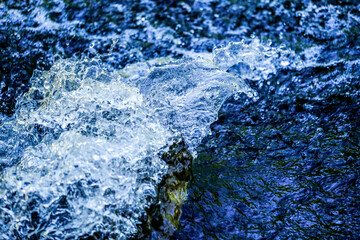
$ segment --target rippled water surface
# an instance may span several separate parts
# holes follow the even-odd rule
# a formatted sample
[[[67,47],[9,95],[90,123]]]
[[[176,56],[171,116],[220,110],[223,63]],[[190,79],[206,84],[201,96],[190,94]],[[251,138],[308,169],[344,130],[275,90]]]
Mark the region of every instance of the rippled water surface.
[[[25,1],[8,0],[0,2],[0,208],[1,239],[360,239],[360,168],[359,161],[360,139],[360,4],[356,1],[246,1],[212,0],[171,1],[33,0]]]

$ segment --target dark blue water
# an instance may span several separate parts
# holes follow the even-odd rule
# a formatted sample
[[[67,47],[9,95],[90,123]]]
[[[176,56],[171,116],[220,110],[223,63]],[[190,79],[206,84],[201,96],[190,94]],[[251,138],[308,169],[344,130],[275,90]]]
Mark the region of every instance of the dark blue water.
[[[7,0],[0,2],[0,158],[1,180],[0,221],[5,230],[0,231],[0,239],[336,239],[360,239],[360,161],[360,4],[356,1],[228,1],[224,0],[174,1],[31,0],[25,1]]]

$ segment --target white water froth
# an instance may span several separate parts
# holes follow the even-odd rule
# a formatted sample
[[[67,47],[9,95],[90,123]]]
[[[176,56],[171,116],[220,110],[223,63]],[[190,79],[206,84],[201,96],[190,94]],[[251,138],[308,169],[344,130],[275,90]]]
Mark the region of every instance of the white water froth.
[[[59,239],[74,238],[91,235],[99,232],[115,239],[125,239],[138,231],[138,224],[156,195],[156,187],[167,170],[167,165],[160,157],[163,152],[179,138],[183,138],[191,152],[196,156],[196,147],[209,132],[210,124],[216,121],[218,112],[222,104],[227,98],[235,93],[243,92],[252,97],[253,92],[238,75],[233,75],[224,71],[219,57],[215,54],[214,60],[194,59],[161,62],[161,59],[130,65],[120,71],[109,71],[99,59],[65,60],[58,60],[49,71],[35,73],[32,79],[32,87],[18,103],[18,108],[14,119],[1,127],[9,130],[8,138],[1,141],[9,153],[0,159],[2,163],[18,163],[3,170],[0,186],[0,209],[1,239],[11,239],[15,236]],[[264,72],[275,71],[275,67],[267,62],[269,69]],[[254,59],[249,58],[248,65],[254,64]]]

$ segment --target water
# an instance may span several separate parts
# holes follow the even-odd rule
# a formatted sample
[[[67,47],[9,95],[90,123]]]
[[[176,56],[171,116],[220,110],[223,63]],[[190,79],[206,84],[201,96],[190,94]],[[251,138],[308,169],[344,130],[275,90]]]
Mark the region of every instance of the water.
[[[358,158],[359,148],[359,77],[359,62],[335,64],[327,67],[306,67],[300,71],[292,70],[282,70],[270,79],[270,84],[257,85],[260,100],[254,103],[246,101],[246,97],[228,101],[220,111],[219,119],[212,127],[213,135],[207,137],[198,150],[198,157],[193,165],[194,179],[190,185],[189,201],[184,205],[182,218],[184,223],[181,235],[186,239],[208,236],[212,238],[229,239],[241,238],[246,239],[298,239],[326,238],[339,239],[356,239],[359,231],[359,210],[358,206],[359,170]]]
[[[3,163],[16,163],[3,171],[1,193],[3,197],[1,205],[4,228],[1,233],[6,240],[16,236],[27,237],[76,238],[99,231],[114,238],[123,239],[136,233],[140,219],[156,194],[156,186],[166,172],[168,166],[159,157],[177,138],[182,137],[190,150],[194,151],[199,142],[208,132],[209,125],[216,120],[218,110],[226,98],[235,92],[251,92],[242,80],[220,70],[210,61],[198,59],[175,62],[160,66],[143,65],[143,77],[129,77],[128,73],[139,69],[139,65],[131,66],[121,72],[109,72],[103,67],[99,59],[85,59],[79,60],[57,60],[50,70],[42,73],[38,72],[32,77],[32,86],[18,103],[18,107],[13,120],[5,123],[3,127],[14,133],[3,144],[14,147],[9,148]]]
[[[12,0],[0,3],[1,109],[0,146],[1,188],[0,215],[2,239],[147,239],[357,239],[359,235],[359,137],[359,107],[360,5],[355,1],[201,1],[166,2],[150,1],[56,1],[34,0],[25,2]]]

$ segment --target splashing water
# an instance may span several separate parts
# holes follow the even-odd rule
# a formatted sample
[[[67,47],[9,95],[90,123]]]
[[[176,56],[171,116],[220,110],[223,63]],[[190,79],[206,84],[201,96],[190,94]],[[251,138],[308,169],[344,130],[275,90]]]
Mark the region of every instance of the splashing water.
[[[285,49],[284,45],[279,48],[271,47],[271,42],[264,44],[257,39],[254,39],[249,41],[233,42],[222,48],[215,48],[213,52],[213,57],[214,61],[222,70],[231,72],[239,75],[246,79],[257,80],[267,79],[270,74],[275,74],[278,67],[298,67],[303,65],[302,61],[295,54],[293,51]]]
[[[2,166],[7,166],[2,173],[0,209],[0,220],[3,227],[0,233],[3,239],[11,239],[15,236],[40,238],[44,237],[65,238],[99,235],[122,239],[130,236],[138,231],[137,227],[156,194],[156,187],[167,170],[167,165],[159,156],[179,137],[183,138],[191,152],[196,156],[196,147],[208,132],[210,124],[217,119],[217,112],[224,101],[231,95],[242,91],[250,96],[254,94],[240,77],[223,71],[212,60],[198,59],[187,59],[176,61],[169,59],[161,59],[130,65],[120,71],[112,71],[97,58],[92,59],[85,58],[81,59],[58,60],[49,71],[35,73],[32,79],[32,87],[18,103],[17,111],[13,120],[2,125],[2,132],[9,132],[2,142],[7,152],[1,159]],[[215,62],[219,64],[219,58],[215,56]]]
[[[180,229],[173,238],[179,239],[344,238],[357,238],[359,214],[358,208],[359,168],[359,106],[360,6],[358,1],[203,1],[129,1],[113,4],[103,0],[91,1],[84,0],[66,1],[29,0],[24,9],[22,1],[0,1],[0,73],[0,225],[0,239],[77,239],[136,239],[149,234],[156,240],[164,233],[161,217]],[[98,59],[66,60],[54,61],[55,54],[68,59],[78,52],[92,56],[105,53],[112,52]],[[216,112],[222,100],[235,91],[234,87],[254,96],[256,102],[241,94],[234,95]],[[275,45],[286,44],[288,50],[261,43],[254,35]],[[176,62],[170,58],[186,57],[195,59],[200,55],[206,60],[184,60]],[[192,172],[192,182],[184,170],[181,174],[180,163]],[[17,98],[32,87],[31,91],[15,105]],[[219,117],[211,127],[212,134],[202,139],[208,132],[208,125]],[[234,86],[221,84],[238,77]],[[38,72],[30,79],[35,69],[49,70],[52,65],[50,72]],[[245,79],[254,91],[247,90],[241,79]],[[191,166],[189,152],[198,156]],[[228,44],[211,52],[213,47]],[[245,37],[253,38],[239,43]]]

